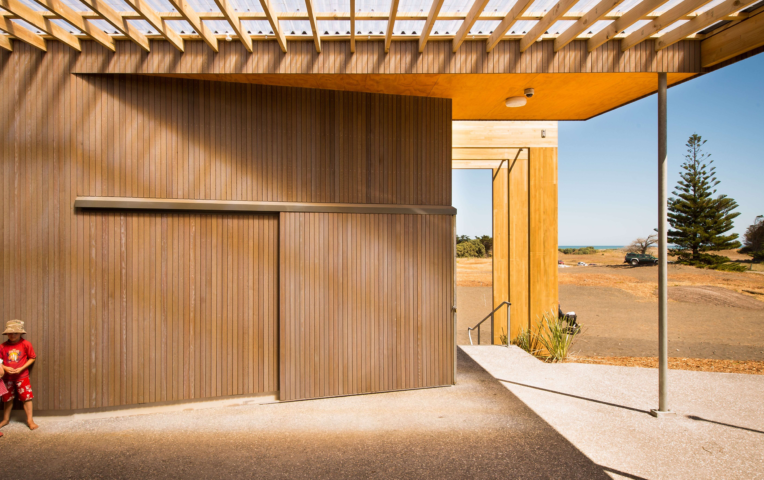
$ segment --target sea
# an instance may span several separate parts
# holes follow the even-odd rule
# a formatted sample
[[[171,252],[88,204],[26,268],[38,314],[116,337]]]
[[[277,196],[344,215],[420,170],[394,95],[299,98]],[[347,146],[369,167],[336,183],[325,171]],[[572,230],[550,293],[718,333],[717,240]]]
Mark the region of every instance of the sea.
[[[576,248],[574,249],[589,247],[587,246],[592,246],[594,249],[599,250],[620,249],[625,247],[623,246],[615,245],[605,246],[589,245],[585,245],[569,246],[571,245],[564,246],[562,245],[557,247],[560,249],[567,248]]]

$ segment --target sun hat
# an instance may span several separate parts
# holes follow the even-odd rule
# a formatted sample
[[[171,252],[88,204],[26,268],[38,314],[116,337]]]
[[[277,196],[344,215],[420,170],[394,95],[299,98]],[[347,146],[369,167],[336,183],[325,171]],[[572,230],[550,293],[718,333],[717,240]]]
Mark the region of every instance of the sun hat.
[[[24,327],[24,322],[20,320],[15,319],[7,322],[5,330],[3,333],[5,335],[12,333],[26,334]]]

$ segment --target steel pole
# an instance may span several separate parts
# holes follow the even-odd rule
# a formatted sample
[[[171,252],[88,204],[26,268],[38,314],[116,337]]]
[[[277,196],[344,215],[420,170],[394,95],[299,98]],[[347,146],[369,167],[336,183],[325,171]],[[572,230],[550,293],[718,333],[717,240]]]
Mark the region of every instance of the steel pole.
[[[667,73],[658,73],[658,221],[658,237],[659,263],[658,267],[659,325],[659,409],[650,411],[654,416],[660,417],[671,413],[668,406],[668,366],[667,283],[667,175]]]

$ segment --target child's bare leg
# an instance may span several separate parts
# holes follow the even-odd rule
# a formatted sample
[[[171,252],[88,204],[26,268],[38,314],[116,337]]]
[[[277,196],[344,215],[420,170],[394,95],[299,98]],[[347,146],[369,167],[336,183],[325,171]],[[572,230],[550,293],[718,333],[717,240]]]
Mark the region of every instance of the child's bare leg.
[[[13,399],[9,400],[11,401],[5,403],[4,407],[3,418],[2,422],[0,422],[0,428],[1,428],[8,424],[10,420],[10,417],[13,405]]]
[[[33,407],[32,400],[28,400],[23,403],[23,405],[27,418],[27,423],[30,429],[30,430],[34,430],[38,428],[38,426],[33,420]]]

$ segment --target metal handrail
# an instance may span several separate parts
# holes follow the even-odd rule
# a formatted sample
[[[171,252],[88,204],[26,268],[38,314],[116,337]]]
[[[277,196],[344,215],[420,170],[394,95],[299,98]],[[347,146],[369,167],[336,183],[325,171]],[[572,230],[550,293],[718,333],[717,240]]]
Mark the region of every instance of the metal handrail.
[[[479,322],[473,327],[468,327],[468,335],[470,340],[470,344],[473,345],[473,343],[471,335],[471,331],[477,329],[478,333],[478,345],[480,345],[481,324],[490,318],[491,320],[491,345],[493,345],[494,337],[494,324],[493,319],[495,312],[505,305],[507,306],[507,347],[510,343],[509,339],[510,331],[510,310],[511,302],[503,301],[489,314]]]

